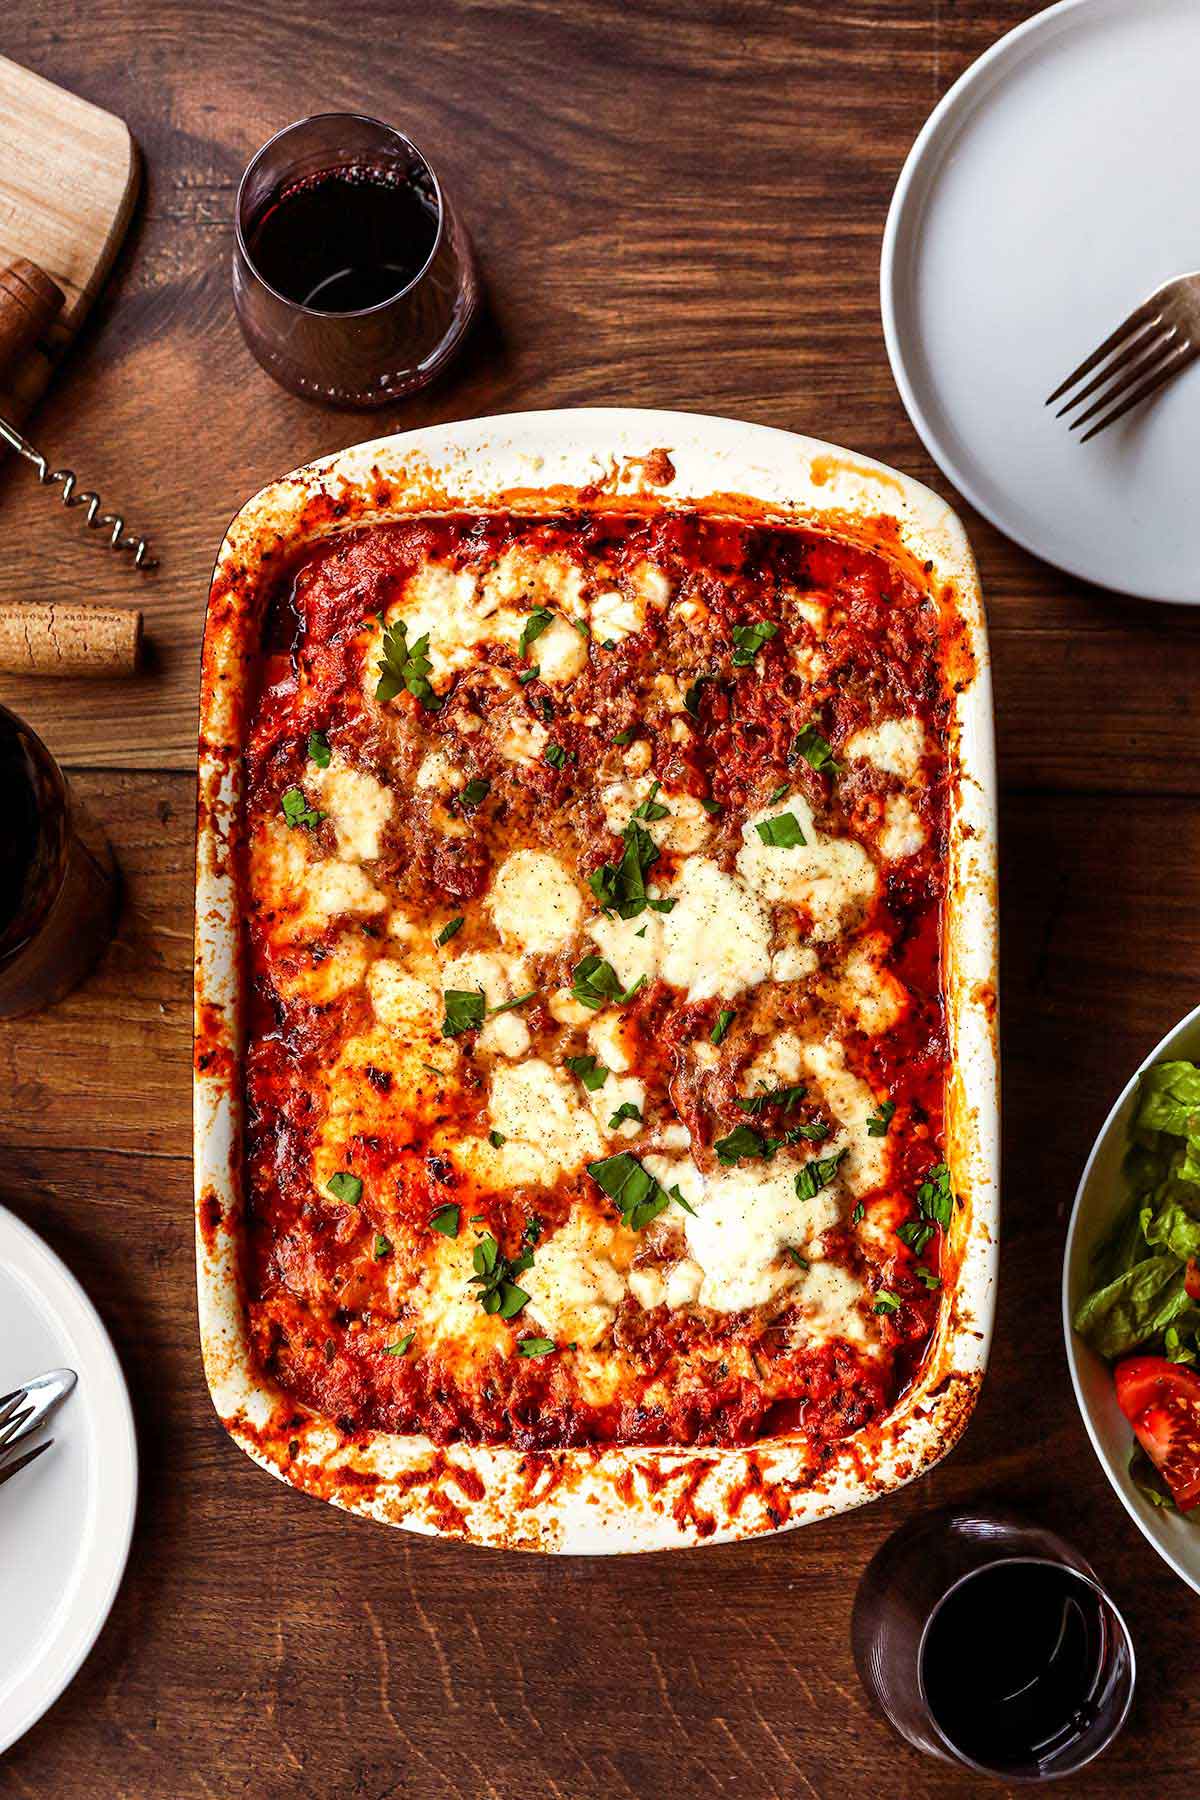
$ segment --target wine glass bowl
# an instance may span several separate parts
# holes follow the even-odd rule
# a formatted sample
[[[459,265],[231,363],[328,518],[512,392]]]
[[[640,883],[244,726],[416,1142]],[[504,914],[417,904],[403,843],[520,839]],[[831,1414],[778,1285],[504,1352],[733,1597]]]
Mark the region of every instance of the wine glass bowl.
[[[254,155],[243,176],[236,201],[233,288],[236,313],[248,346],[266,372],[299,397],[346,407],[378,407],[416,391],[435,378],[456,352],[479,306],[479,282],[470,241],[431,165],[404,132],[364,115],[327,112],[285,126]]]

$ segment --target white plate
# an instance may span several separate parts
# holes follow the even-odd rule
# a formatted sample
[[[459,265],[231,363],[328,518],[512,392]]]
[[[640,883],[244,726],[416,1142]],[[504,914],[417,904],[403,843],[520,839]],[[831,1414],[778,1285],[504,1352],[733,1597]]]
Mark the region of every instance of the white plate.
[[[53,1436],[54,1448],[0,1489],[0,1753],[25,1732],[66,1688],[91,1648],[111,1609],[126,1563],[136,1506],[137,1456],[128,1392],[114,1350],[100,1319],[76,1280],[40,1238],[5,1209],[0,1207],[0,1394],[55,1365],[76,1369],[80,1381],[41,1435]]]
[[[1132,1429],[1117,1405],[1111,1369],[1072,1329],[1071,1321],[1078,1305],[1090,1290],[1089,1262],[1092,1249],[1106,1236],[1129,1196],[1121,1171],[1140,1071],[1158,1061],[1172,1059],[1200,1060],[1200,1010],[1197,1006],[1148,1055],[1123,1090],[1104,1123],[1081,1177],[1067,1235],[1062,1295],[1067,1359],[1076,1396],[1090,1439],[1113,1488],[1145,1537],[1183,1580],[1200,1593],[1200,1516],[1194,1514],[1191,1522],[1176,1512],[1155,1507],[1141,1496],[1129,1476],[1128,1467],[1133,1444]]]
[[[930,453],[973,506],[1023,546],[1084,579],[1146,598],[1200,603],[1200,512],[1195,503],[1195,471],[1200,453],[1200,363],[1086,446],[1078,443],[1043,400],[1161,281],[1200,268],[1200,7],[1196,0],[1062,0],[1000,40],[948,92],[919,135],[896,187],[884,237],[881,276],[883,323],[891,365],[907,411]]]

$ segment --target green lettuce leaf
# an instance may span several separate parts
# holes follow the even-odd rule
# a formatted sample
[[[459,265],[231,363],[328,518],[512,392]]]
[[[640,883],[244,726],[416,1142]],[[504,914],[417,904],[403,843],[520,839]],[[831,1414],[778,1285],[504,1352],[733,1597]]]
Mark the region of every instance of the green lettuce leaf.
[[[1190,1062],[1177,1061],[1157,1064],[1146,1070],[1141,1079],[1136,1125],[1140,1130],[1161,1132],[1184,1139],[1200,1136],[1200,1067]]]
[[[1189,1200],[1200,1207],[1200,1191],[1181,1181],[1169,1181],[1150,1195],[1148,1202],[1142,1206],[1139,1216],[1141,1233],[1150,1247],[1166,1249],[1183,1262],[1192,1257],[1200,1257],[1200,1217],[1195,1216],[1188,1204]]]
[[[1165,1252],[1146,1258],[1086,1298],[1077,1310],[1073,1326],[1103,1356],[1112,1359],[1128,1354],[1173,1323],[1190,1304],[1184,1285],[1184,1268],[1175,1256]]]

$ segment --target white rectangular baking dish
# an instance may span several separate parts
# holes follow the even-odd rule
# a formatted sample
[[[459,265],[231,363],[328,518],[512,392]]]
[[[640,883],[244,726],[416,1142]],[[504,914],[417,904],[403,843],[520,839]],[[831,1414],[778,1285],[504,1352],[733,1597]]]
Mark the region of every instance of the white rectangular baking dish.
[[[970,547],[956,514],[929,489],[892,470],[811,438],[696,414],[591,408],[467,421],[362,443],[271,483],[245,505],[230,526],[216,562],[204,643],[200,726],[196,941],[195,1177],[200,1334],[215,1409],[234,1438],[255,1460],[292,1485],[382,1522],[514,1549],[596,1553],[684,1547],[796,1526],[867,1502],[925,1472],[952,1448],[970,1416],[985,1370],[994,1310],[998,1227],[996,808],[990,673],[982,599]],[[282,557],[341,528],[413,512],[503,509],[530,513],[612,505],[636,508],[683,508],[813,525],[875,545],[924,573],[933,593],[956,607],[967,625],[968,654],[956,678],[946,971],[952,1061],[946,1148],[959,1205],[950,1236],[958,1282],[949,1282],[935,1340],[917,1381],[886,1420],[848,1439],[819,1467],[802,1437],[783,1436],[736,1449],[593,1448],[537,1453],[368,1432],[345,1438],[330,1421],[308,1414],[253,1367],[247,1342],[242,1274],[242,1018],[238,836],[243,737],[252,664],[258,649],[266,577]]]

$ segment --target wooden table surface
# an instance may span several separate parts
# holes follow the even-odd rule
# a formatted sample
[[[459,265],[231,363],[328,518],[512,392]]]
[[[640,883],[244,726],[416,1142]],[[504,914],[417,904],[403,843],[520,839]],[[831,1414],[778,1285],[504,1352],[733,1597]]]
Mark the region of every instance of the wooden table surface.
[[[959,1795],[976,1785],[910,1751],[864,1703],[849,1654],[848,1619],[858,1572],[891,1529],[933,1503],[1002,1497],[1070,1534],[1111,1585],[1136,1637],[1141,1677],[1130,1728],[1076,1791],[1192,1793],[1200,1742],[1194,1687],[1197,1603],[1132,1529],[1090,1451],[1069,1388],[1058,1320],[1064,1226],[1081,1162],[1114,1093],[1134,1063],[1195,1000],[1200,966],[1200,797],[1192,702],[1200,686],[1200,615],[1122,601],[1053,573],[963,509],[982,569],[994,649],[1001,763],[1006,1175],[1001,1291],[992,1369],[966,1440],[935,1474],[886,1503],[773,1541],[616,1561],[530,1559],[384,1532],[278,1487],[227,1441],[209,1405],[196,1342],[189,1162],[190,917],[197,659],[208,573],[225,524],[244,497],[284,469],[385,428],[523,408],[623,402],[721,413],[811,433],[886,459],[949,493],[906,420],[886,362],[876,299],[880,240],[890,191],[912,140],[939,95],[996,36],[1037,9],[1024,0],[532,0],[510,8],[463,0],[276,5],[237,0],[73,0],[65,9],[9,8],[5,53],[127,118],[146,156],[145,194],[111,284],[36,420],[36,433],[155,537],[161,571],[137,579],[12,468],[0,474],[1,596],[142,601],[154,662],[134,684],[71,687],[0,680],[0,696],[43,732],[111,833],[129,888],[120,936],[88,986],[52,1013],[0,1029],[0,1199],[44,1234],[84,1281],[115,1339],[134,1395],[142,1459],[142,1496],[129,1573],[101,1641],[65,1698],[0,1764],[0,1794],[194,1800],[202,1796],[556,1797]],[[402,123],[429,152],[472,225],[489,285],[490,314],[458,369],[422,399],[375,416],[317,411],[277,390],[249,359],[231,310],[229,264],[234,186],[253,148],[293,116],[356,107]]]

